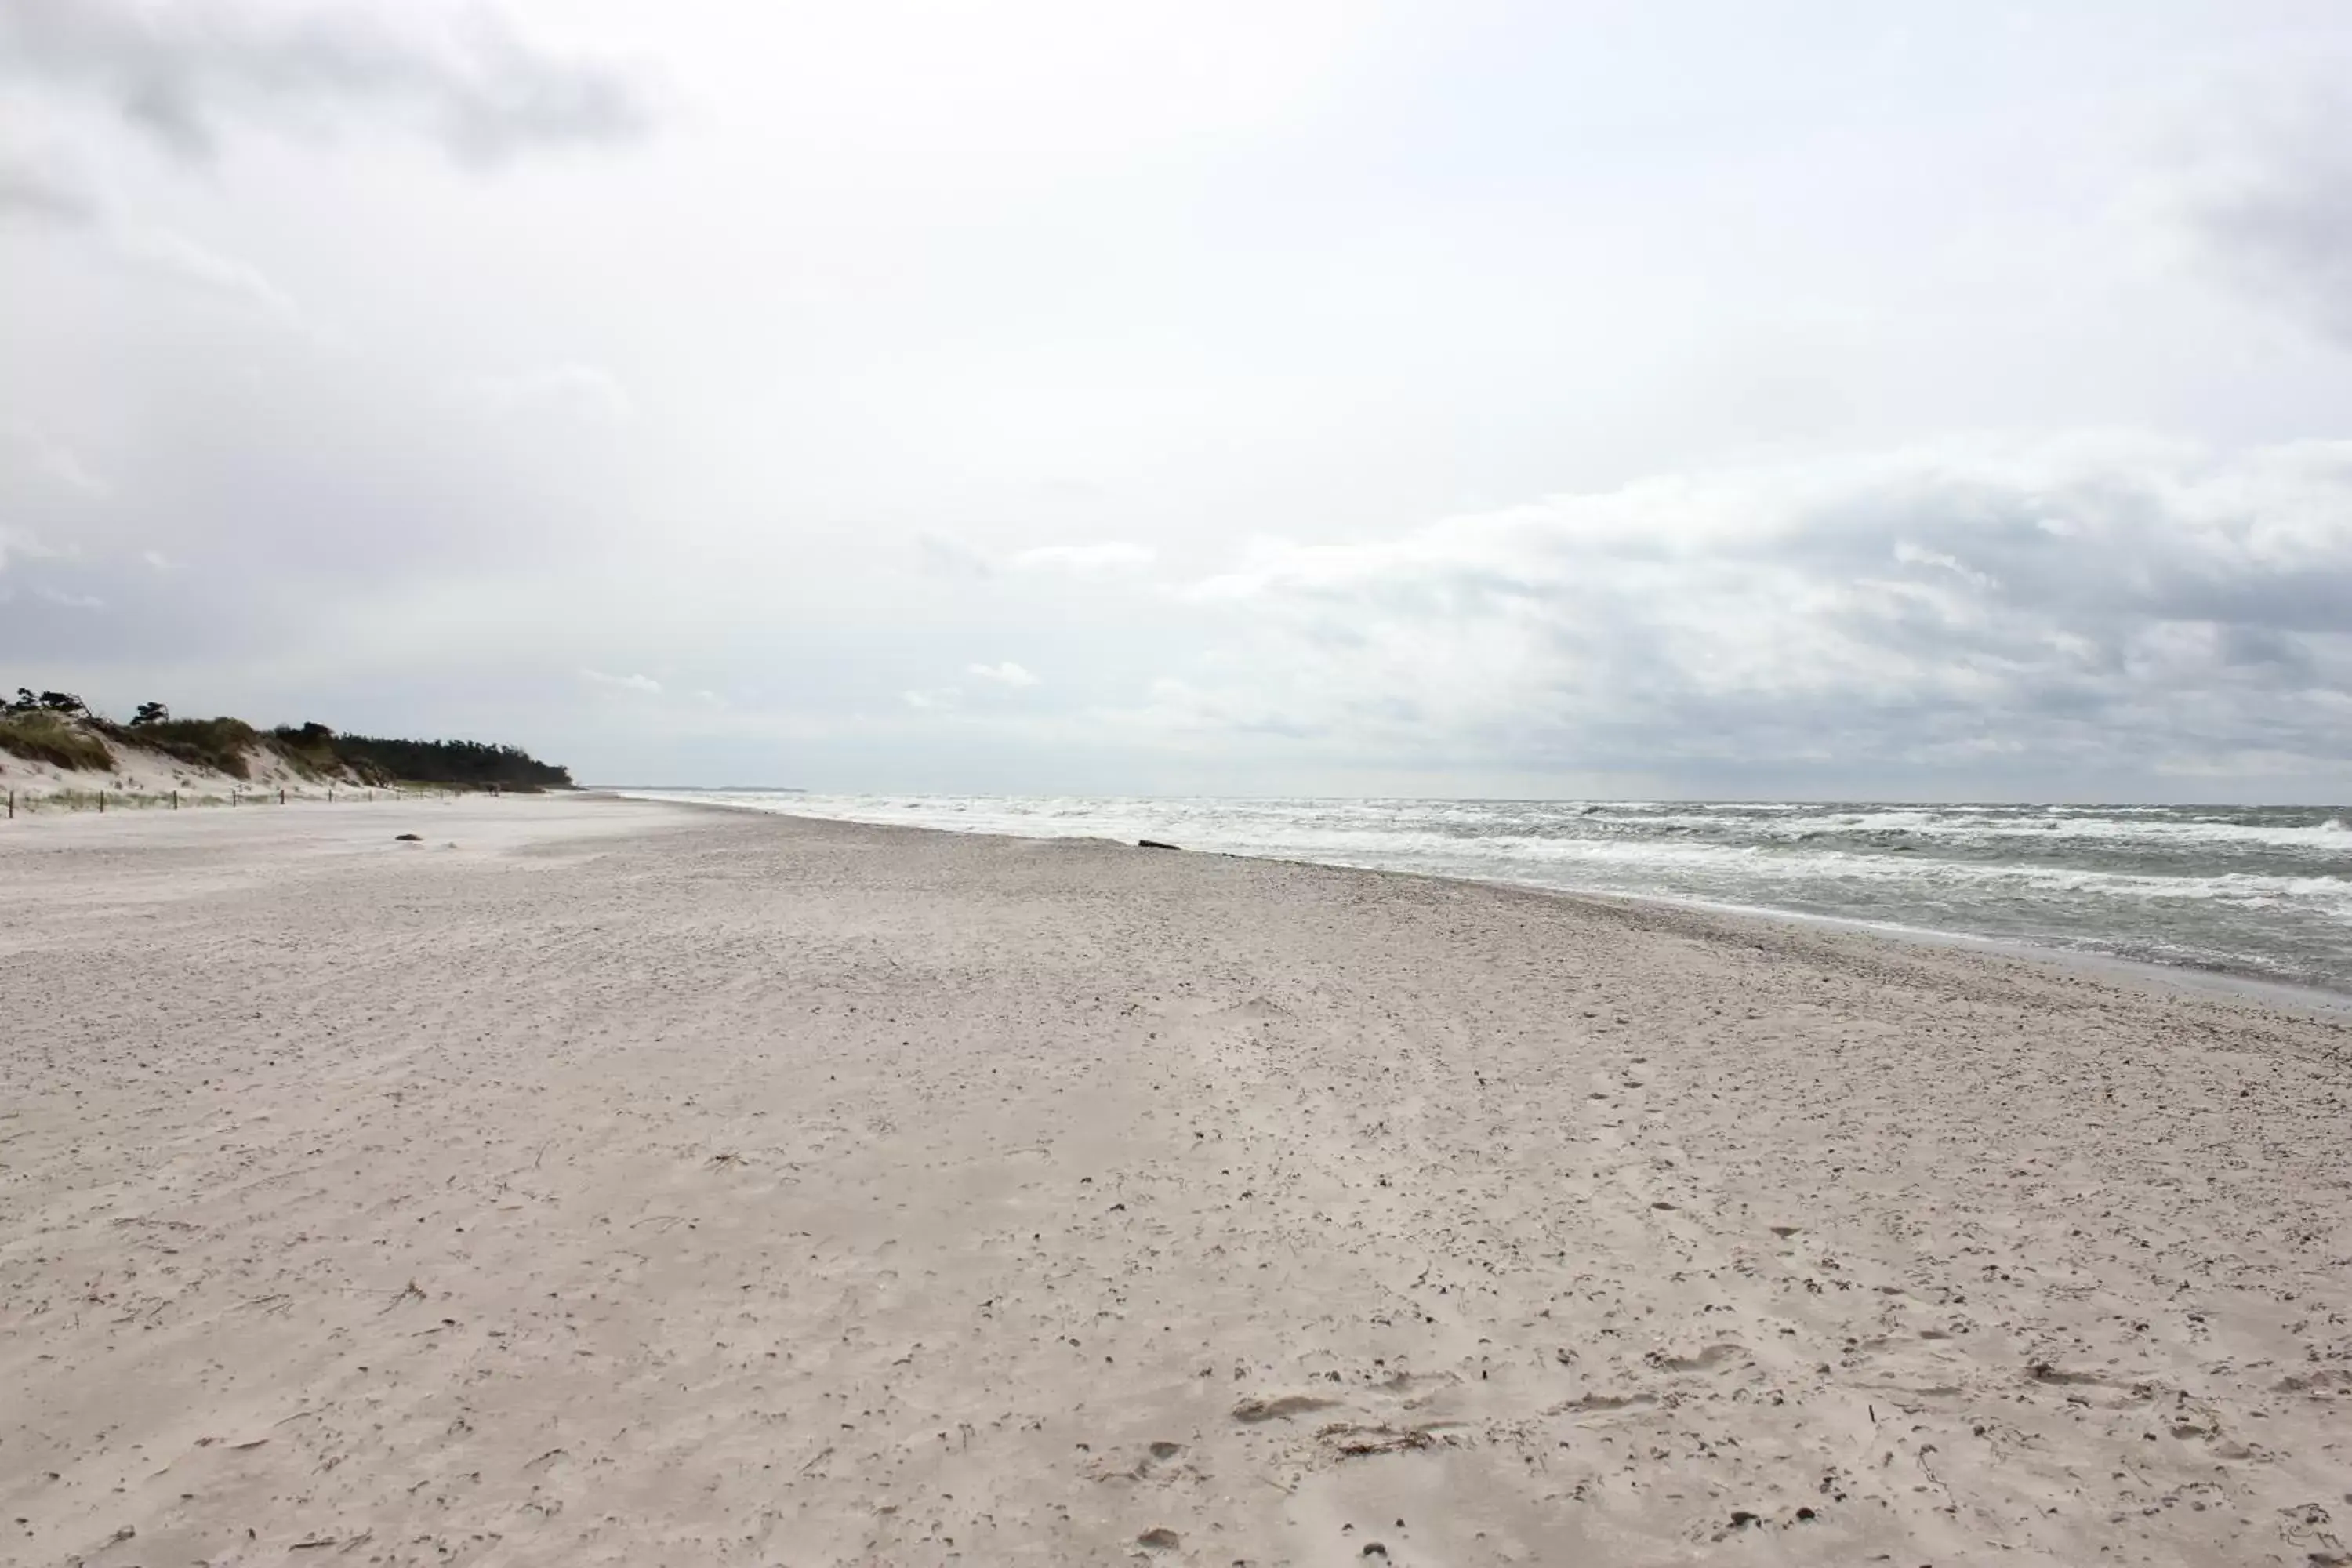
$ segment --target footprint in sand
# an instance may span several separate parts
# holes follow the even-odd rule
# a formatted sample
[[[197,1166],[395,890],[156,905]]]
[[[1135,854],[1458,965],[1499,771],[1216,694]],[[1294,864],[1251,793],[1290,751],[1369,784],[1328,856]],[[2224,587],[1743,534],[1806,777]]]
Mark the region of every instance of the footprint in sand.
[[[1184,1445],[1161,1439],[1151,1443],[1143,1457],[1137,1461],[1130,1473],[1138,1481],[1163,1476],[1184,1453]]]
[[[1246,1398],[1236,1405],[1232,1414],[1235,1420],[1247,1425],[1255,1425],[1276,1419],[1286,1419],[1297,1415],[1331,1407],[1338,1402],[1303,1394],[1292,1394],[1269,1398]]]
[[[1613,1411],[1629,1407],[1652,1405],[1657,1403],[1655,1396],[1646,1394],[1588,1394],[1553,1407],[1549,1414],[1558,1414],[1571,1411],[1591,1413]]]
[[[1689,1356],[1673,1356],[1654,1351],[1645,1355],[1644,1360],[1651,1366],[1661,1371],[1676,1373],[1713,1370],[1741,1355],[1741,1347],[1727,1342],[1715,1344]]]

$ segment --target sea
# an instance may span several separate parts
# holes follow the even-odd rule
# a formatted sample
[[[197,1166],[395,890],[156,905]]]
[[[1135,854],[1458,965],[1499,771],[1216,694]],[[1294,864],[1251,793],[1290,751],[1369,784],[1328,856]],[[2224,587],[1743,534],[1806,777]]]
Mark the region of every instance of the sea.
[[[855,822],[1040,837],[1159,838],[1192,849],[1455,877],[1524,887],[1637,897],[2095,954],[2352,994],[2352,808],[1651,801],[1366,800],[838,795],[754,790],[647,790],[632,795]]]

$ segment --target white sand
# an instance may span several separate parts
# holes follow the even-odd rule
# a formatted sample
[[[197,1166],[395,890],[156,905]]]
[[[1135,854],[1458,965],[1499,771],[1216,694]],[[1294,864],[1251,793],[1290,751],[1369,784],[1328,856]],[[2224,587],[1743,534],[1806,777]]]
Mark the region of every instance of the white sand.
[[[1276,863],[726,816],[617,802],[511,799],[53,820],[0,834],[0,1554],[5,1563],[2333,1563],[2352,1553],[2352,1034],[2341,1020],[1835,932]]]

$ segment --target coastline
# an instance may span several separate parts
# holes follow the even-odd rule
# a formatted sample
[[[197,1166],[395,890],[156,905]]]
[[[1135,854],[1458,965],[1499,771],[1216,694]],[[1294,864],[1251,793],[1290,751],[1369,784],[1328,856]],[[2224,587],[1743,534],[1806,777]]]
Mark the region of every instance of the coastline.
[[[2040,962],[1679,907],[1317,865],[567,796],[93,820],[0,837],[0,1016],[24,1021],[0,1059],[0,1489],[17,1500],[2,1561],[278,1563],[290,1549],[407,1560],[1347,1563],[1970,1561],[2295,1564],[2327,1551],[2352,1375],[2342,1268],[2352,1248],[2351,1073],[2343,1023],[2250,1000],[2158,990]]]
[[[1668,894],[1570,889],[1535,882],[1213,848],[1192,852],[1378,876],[1413,878],[1564,899],[1705,912],[1734,920],[1795,924],[1905,943],[1916,943],[2035,963],[2204,995],[2221,995],[2322,1014],[2352,1013],[2352,989],[2340,990],[2218,966],[2158,963],[2086,948],[1752,904],[1731,903]],[[733,814],[778,816],[803,821],[837,823],[853,821],[719,800],[679,799],[674,795],[610,786],[583,786],[582,794]],[[1048,837],[911,824],[856,823],[863,826],[1042,842]],[[1125,844],[1124,840],[1083,838],[1073,841]]]

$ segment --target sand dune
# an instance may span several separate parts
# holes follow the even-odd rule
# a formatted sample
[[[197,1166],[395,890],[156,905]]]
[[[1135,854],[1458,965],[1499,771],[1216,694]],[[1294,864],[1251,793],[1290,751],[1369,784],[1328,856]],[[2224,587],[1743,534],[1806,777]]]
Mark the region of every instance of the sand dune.
[[[2340,1017],[1793,926],[1316,868],[558,799],[43,820],[0,840],[0,1563],[2334,1563],[2352,1561],[2352,1034]]]
[[[0,752],[0,790],[14,795],[16,809],[26,814],[92,808],[100,793],[107,795],[114,809],[170,809],[174,795],[186,805],[216,805],[236,795],[248,801],[326,798],[334,794],[371,794],[370,786],[348,773],[305,773],[273,745],[261,744],[246,752],[247,773],[238,777],[115,738],[107,744],[114,761],[111,769],[74,769]]]

